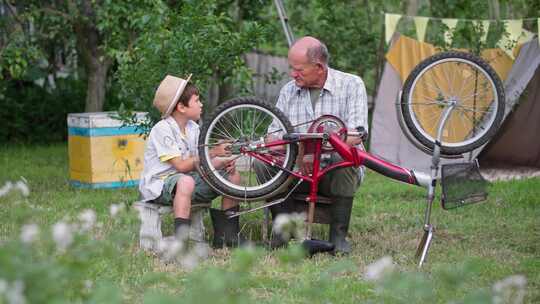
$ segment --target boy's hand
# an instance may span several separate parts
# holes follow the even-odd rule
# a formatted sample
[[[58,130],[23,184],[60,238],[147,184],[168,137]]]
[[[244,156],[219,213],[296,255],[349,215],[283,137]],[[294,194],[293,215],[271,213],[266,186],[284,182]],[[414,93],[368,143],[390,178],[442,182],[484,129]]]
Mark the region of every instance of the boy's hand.
[[[192,156],[193,164],[193,168],[195,169],[199,166],[200,162],[200,160],[198,156]]]

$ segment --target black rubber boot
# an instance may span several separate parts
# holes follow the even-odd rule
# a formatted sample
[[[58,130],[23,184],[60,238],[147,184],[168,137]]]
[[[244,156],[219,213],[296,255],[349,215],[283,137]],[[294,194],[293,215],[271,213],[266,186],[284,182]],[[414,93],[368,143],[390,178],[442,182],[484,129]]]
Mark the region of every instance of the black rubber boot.
[[[334,252],[340,254],[349,254],[351,251],[351,247],[349,243],[346,239],[348,232],[353,202],[353,198],[341,197],[336,197],[332,205],[331,210],[331,220],[329,234],[329,241],[334,244],[335,247]]]
[[[212,244],[213,248],[219,249],[224,247],[222,246],[233,247],[237,247],[242,245],[246,243],[246,240],[241,236],[239,236],[240,227],[239,222],[239,217],[235,217],[230,219],[228,218],[227,211],[233,211],[237,212],[240,208],[237,206],[226,210],[222,210],[210,208],[210,214],[214,230],[214,236]]]

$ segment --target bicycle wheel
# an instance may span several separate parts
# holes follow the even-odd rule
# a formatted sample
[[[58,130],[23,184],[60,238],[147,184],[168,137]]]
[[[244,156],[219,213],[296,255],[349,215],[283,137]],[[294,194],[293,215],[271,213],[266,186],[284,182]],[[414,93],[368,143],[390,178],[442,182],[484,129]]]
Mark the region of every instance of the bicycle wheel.
[[[248,200],[254,200],[263,198],[274,192],[284,184],[289,176],[288,172],[264,166],[264,178],[258,177],[255,170],[257,156],[267,159],[276,165],[291,171],[295,163],[297,152],[297,147],[296,143],[271,148],[256,146],[270,141],[272,137],[276,139],[283,134],[291,133],[293,129],[287,117],[277,108],[254,98],[238,98],[226,102],[220,105],[211,116],[208,123],[203,126],[199,139],[199,144],[204,144],[199,147],[200,167],[208,183],[217,190],[231,197]],[[241,180],[239,184],[235,184],[227,179],[227,173],[213,166],[209,151],[217,144],[223,142],[230,143],[232,151],[231,159],[235,161],[235,169],[240,172]]]
[[[468,53],[451,51],[437,54],[424,60],[411,72],[404,85],[401,98],[401,110],[402,118],[411,135],[422,145],[428,149],[433,150],[437,135],[440,119],[446,107],[451,103],[456,103],[442,131],[441,145],[441,153],[449,155],[462,154],[474,150],[487,142],[496,132],[504,116],[505,99],[503,87],[500,79],[494,70],[483,59]]]

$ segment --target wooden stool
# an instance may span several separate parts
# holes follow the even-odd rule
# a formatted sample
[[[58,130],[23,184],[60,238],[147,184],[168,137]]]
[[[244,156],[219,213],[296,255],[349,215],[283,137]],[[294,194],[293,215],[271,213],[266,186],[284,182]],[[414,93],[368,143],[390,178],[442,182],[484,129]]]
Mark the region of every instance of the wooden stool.
[[[334,201],[329,197],[322,196],[317,194],[317,200],[315,208],[314,219],[313,223],[326,224],[331,224],[331,215],[330,211],[331,205]],[[296,194],[291,197],[294,199],[294,205],[296,209],[296,212],[305,212],[307,215],[309,208],[309,204],[306,200],[308,195],[304,194]]]
[[[133,204],[133,207],[139,211],[139,215],[141,222],[139,233],[139,241],[140,247],[144,250],[157,251],[159,244],[163,238],[161,227],[162,215],[172,213],[173,210],[171,206],[166,206],[153,203],[149,203],[138,201]],[[205,230],[203,222],[203,212],[210,207],[211,203],[193,203],[191,207],[191,224],[188,238],[196,242],[205,242]]]

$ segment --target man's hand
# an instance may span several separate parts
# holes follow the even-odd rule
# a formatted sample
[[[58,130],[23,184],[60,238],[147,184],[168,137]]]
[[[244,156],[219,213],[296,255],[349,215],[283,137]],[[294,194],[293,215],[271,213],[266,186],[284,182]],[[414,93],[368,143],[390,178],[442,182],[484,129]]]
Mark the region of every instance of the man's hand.
[[[220,141],[220,143],[212,148],[210,151],[210,154],[211,158],[218,157],[227,157],[232,155],[231,143],[224,143]]]
[[[366,141],[368,136],[368,132],[366,131],[364,127],[361,126],[355,129],[349,129],[349,132],[359,134],[355,136],[348,136],[347,139],[347,143],[351,146],[355,146],[360,144]]]
[[[230,158],[232,157],[226,158],[219,157],[215,157],[210,161],[212,161],[212,165],[217,169],[225,169],[227,172],[232,173],[229,171],[234,171],[236,158]]]
[[[235,161],[237,160],[229,160],[224,163],[224,167],[223,167],[225,170],[229,175],[234,173],[235,171]]]

